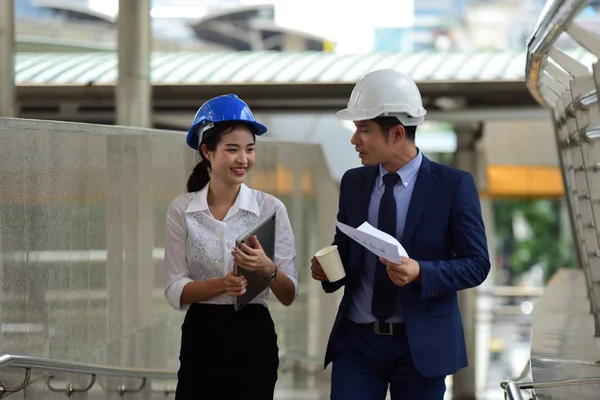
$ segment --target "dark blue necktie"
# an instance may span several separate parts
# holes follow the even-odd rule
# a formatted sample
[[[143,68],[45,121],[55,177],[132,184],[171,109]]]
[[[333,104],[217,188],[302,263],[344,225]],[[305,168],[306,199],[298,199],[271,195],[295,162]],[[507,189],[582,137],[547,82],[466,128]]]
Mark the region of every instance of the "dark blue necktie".
[[[393,314],[396,308],[397,286],[392,282],[387,274],[385,265],[380,262],[377,257],[375,268],[375,277],[373,289],[372,308],[372,312],[379,322],[383,323]],[[396,206],[396,201],[393,193],[395,184],[400,180],[400,176],[396,173],[388,173],[383,176],[385,189],[379,205],[378,224],[378,229],[389,234],[396,238],[396,217],[397,213]]]

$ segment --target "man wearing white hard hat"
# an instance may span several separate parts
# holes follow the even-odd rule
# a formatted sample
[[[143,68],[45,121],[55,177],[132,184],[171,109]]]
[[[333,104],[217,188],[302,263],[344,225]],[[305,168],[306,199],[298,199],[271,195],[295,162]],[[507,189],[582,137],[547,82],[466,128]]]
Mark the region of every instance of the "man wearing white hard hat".
[[[485,280],[491,268],[479,198],[473,177],[467,172],[436,163],[425,157],[415,145],[416,128],[423,123],[426,114],[418,88],[410,78],[394,70],[378,70],[365,75],[354,87],[346,109],[337,113],[341,119],[354,121],[356,128],[351,140],[364,166],[347,171],[341,179],[338,218],[340,222],[355,228],[366,222],[399,239],[410,258],[402,257],[399,265],[380,258],[338,230],[334,238],[345,272],[345,278],[331,283],[315,257],[312,261],[312,277],[322,282],[323,289],[330,294],[344,286],[344,294],[331,334],[325,358],[325,366],[332,362],[331,399],[384,400],[389,387],[393,400],[442,400],[445,392],[445,377],[468,365],[463,330],[457,299],[457,291],[477,286]]]

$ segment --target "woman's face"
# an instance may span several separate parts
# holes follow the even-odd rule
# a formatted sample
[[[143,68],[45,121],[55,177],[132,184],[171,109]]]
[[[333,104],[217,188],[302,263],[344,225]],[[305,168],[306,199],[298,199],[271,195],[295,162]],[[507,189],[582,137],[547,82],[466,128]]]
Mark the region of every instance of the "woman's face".
[[[248,172],[255,162],[255,139],[253,134],[248,127],[241,125],[235,127],[230,131],[222,135],[215,151],[211,152],[209,151],[206,155],[211,164],[211,180],[217,179],[228,185],[239,184],[244,182]]]

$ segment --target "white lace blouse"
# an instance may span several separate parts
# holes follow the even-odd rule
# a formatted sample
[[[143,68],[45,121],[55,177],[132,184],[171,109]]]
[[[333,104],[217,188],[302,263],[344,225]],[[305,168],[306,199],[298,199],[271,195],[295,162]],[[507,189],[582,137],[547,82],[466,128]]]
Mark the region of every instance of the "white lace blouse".
[[[180,305],[180,299],[184,286],[190,282],[208,280],[222,277],[232,270],[234,263],[232,253],[236,238],[251,228],[272,211],[276,210],[276,239],[274,263],[278,268],[278,273],[284,273],[293,281],[295,288],[295,299],[298,295],[298,279],[294,264],[295,256],[295,248],[294,237],[285,206],[279,199],[268,194],[251,189],[242,184],[236,201],[222,221],[214,219],[209,209],[207,201],[208,185],[198,192],[183,194],[174,199],[168,208],[166,220],[165,255],[165,295],[170,305],[177,310],[186,311],[190,305]],[[233,297],[223,294],[201,303],[229,305],[234,303]],[[270,289],[268,288],[251,301],[267,306]]]

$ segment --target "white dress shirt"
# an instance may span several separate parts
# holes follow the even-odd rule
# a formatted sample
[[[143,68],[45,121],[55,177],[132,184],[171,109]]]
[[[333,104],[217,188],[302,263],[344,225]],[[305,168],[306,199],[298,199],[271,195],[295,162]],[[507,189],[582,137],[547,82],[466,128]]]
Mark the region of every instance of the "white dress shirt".
[[[210,280],[223,277],[233,269],[234,261],[231,253],[235,245],[236,238],[248,231],[272,211],[276,209],[276,240],[274,262],[278,269],[278,274],[284,273],[293,281],[295,288],[295,300],[298,295],[298,278],[294,263],[296,254],[294,237],[285,206],[278,198],[260,191],[254,190],[242,184],[235,202],[222,221],[216,220],[210,212],[207,200],[209,184],[200,191],[181,195],[172,201],[167,211],[165,245],[165,296],[171,306],[177,310],[184,311],[189,308],[189,304],[185,305],[180,304],[180,299],[184,286],[190,282]],[[213,304],[234,305],[234,298],[225,293],[200,303]],[[268,287],[250,302],[267,305],[270,290]]]

